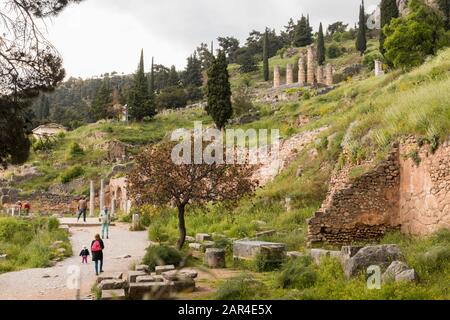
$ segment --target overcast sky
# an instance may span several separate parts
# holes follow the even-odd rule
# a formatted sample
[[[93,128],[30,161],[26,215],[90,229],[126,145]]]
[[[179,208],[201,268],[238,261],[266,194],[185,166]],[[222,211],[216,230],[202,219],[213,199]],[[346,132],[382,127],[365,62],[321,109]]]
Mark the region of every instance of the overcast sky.
[[[186,59],[201,42],[209,43],[219,36],[233,36],[238,38],[243,45],[249,32],[253,29],[262,31],[267,26],[280,30],[292,16],[296,21],[302,13],[309,13],[312,25],[316,31],[320,22],[324,22],[324,26],[336,21],[343,21],[352,25],[357,21],[360,0],[86,0],[80,4],[70,6],[61,14],[47,23],[48,37],[60,52],[63,57],[68,76],[89,77],[112,71],[130,73],[134,72],[137,66],[140,49],[144,48],[148,69],[151,56],[155,56],[155,62],[169,66],[174,64],[179,70],[185,67]],[[365,0],[367,11],[372,11],[380,0]]]

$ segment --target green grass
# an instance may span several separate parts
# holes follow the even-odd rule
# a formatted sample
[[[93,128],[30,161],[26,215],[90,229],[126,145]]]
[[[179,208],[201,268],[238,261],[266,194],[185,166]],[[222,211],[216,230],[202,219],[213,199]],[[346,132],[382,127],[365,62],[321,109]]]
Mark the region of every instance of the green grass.
[[[73,255],[67,232],[62,230],[58,229],[59,224],[57,220],[52,218],[35,218],[31,220],[22,220],[14,218],[8,218],[0,217],[0,254],[7,254],[7,259],[4,261],[0,261],[0,273],[15,271],[30,268],[40,268],[50,266],[50,261],[55,258],[60,257],[60,258]],[[62,241],[62,244],[55,248],[51,246],[56,241]],[[57,251],[58,247],[66,250],[63,256],[57,252]]]

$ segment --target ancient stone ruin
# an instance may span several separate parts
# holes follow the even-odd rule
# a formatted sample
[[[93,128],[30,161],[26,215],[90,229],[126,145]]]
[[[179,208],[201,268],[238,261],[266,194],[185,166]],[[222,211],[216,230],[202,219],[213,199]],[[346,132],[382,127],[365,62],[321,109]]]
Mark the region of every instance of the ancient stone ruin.
[[[286,83],[281,86],[280,71],[280,66],[274,66],[274,79],[273,86],[275,89],[283,86],[290,87],[294,85],[300,87],[308,85],[314,85],[333,86],[333,69],[330,63],[325,66],[317,66],[316,59],[316,55],[314,45],[310,45],[307,49],[306,59],[305,58],[304,54],[301,54],[298,63],[298,79],[297,83],[294,83],[293,68],[293,64],[286,64]],[[305,66],[305,59],[307,61]]]
[[[353,166],[345,167],[333,176],[330,185],[332,186],[322,207],[308,222],[308,244],[316,243],[347,244],[361,240],[378,241],[389,230],[400,230],[404,233],[415,235],[425,235],[433,233],[442,228],[450,228],[450,169],[450,142],[445,142],[434,154],[430,152],[430,145],[424,145],[419,148],[415,138],[409,138],[396,145],[386,159],[379,164],[375,168],[353,180],[349,179],[349,174]]]

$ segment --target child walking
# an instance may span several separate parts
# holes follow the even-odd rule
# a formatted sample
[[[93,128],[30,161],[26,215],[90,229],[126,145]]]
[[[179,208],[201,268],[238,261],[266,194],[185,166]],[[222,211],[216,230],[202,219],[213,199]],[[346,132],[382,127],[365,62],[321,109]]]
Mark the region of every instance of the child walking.
[[[88,263],[87,259],[90,254],[88,248],[87,250],[87,246],[83,246],[83,248],[81,252],[80,251],[80,255],[82,258],[82,264],[85,263],[87,264]]]

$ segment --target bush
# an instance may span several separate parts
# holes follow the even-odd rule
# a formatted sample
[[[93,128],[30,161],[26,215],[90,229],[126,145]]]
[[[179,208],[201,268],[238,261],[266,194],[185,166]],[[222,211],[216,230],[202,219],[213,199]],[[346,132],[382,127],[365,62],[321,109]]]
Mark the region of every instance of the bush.
[[[156,101],[157,107],[159,110],[170,109],[175,109],[182,108],[186,107],[188,101],[188,97],[186,93],[183,88],[177,87],[170,87],[165,89],[157,96]]]
[[[79,157],[84,155],[85,153],[83,149],[78,143],[75,142],[70,146],[69,151],[69,156],[70,158],[74,158]]]
[[[254,300],[262,298],[267,290],[266,286],[263,283],[256,280],[250,275],[243,275],[230,279],[226,281],[219,287],[215,297],[215,299],[220,300],[248,300],[252,299]]]
[[[335,43],[333,43],[328,47],[326,52],[329,59],[332,59],[340,57],[344,52],[344,48]]]
[[[150,246],[146,249],[146,253],[143,259],[143,263],[149,266],[150,270],[154,271],[156,266],[171,265],[179,266],[182,260],[182,257],[180,252],[174,248],[166,246]]]
[[[362,62],[368,69],[373,70],[374,70],[375,66],[375,60],[379,60],[381,61],[383,60],[383,56],[377,51],[375,51],[364,55]]]
[[[82,167],[77,165],[68,169],[64,172],[62,173],[61,178],[61,182],[64,184],[70,182],[76,178],[77,178],[83,175],[84,174],[84,170]]]
[[[160,243],[160,244],[164,242],[168,241],[169,237],[167,233],[165,233],[165,231],[162,225],[158,223],[157,223],[150,226],[149,231],[149,239],[152,241]]]
[[[303,257],[292,260],[285,264],[281,272],[276,279],[278,286],[284,289],[305,289],[314,286],[317,280],[317,273],[314,267],[312,259],[308,256],[309,257]]]

